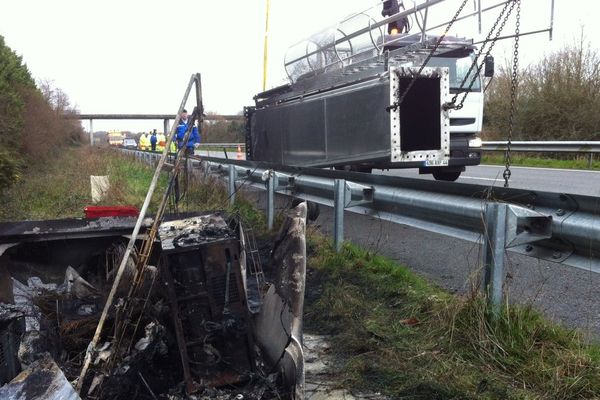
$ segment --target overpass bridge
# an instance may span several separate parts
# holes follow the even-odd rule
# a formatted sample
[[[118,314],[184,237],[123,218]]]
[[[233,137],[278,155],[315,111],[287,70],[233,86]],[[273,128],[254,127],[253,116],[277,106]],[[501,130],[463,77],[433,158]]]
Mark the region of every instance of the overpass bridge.
[[[67,118],[83,120],[88,120],[90,125],[89,126],[90,144],[94,145],[93,132],[93,121],[96,120],[163,120],[164,133],[169,132],[170,128],[170,121],[176,118],[176,114],[111,114],[107,113],[103,114],[97,113],[87,113],[85,114],[76,114],[66,115]],[[204,117],[204,120],[211,121],[243,121],[243,115],[225,115],[209,114]]]

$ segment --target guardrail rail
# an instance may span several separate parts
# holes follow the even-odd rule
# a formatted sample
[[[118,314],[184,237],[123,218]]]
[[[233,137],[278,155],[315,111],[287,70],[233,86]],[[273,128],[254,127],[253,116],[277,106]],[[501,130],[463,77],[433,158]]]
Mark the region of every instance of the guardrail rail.
[[[483,245],[484,286],[493,305],[501,304],[504,275],[505,252],[509,251],[594,272],[600,272],[600,216],[598,210],[600,199],[589,196],[433,181],[369,174],[306,168],[276,167],[248,161],[191,156],[189,165],[222,176],[227,182],[231,202],[241,182],[267,192],[266,212],[269,229],[273,227],[275,194],[290,196],[334,207],[334,240],[336,248],[340,250],[344,237],[344,212],[349,211],[477,243]],[[161,154],[128,150],[123,151],[153,165]]]

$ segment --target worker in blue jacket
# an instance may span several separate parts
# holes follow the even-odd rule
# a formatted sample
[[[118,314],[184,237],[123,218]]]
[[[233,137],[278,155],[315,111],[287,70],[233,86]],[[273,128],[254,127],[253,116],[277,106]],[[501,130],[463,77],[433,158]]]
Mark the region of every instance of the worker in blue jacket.
[[[156,129],[154,129],[154,130],[151,134],[150,141],[151,147],[151,151],[154,152],[156,151],[157,141],[157,136]]]
[[[197,127],[194,126],[189,136],[187,143],[184,144],[183,141],[186,133],[188,121],[188,112],[184,109],[181,116],[176,132],[176,139],[178,148],[180,149],[185,146],[186,148],[185,154],[188,155],[194,154],[194,150],[200,142],[200,135]]]

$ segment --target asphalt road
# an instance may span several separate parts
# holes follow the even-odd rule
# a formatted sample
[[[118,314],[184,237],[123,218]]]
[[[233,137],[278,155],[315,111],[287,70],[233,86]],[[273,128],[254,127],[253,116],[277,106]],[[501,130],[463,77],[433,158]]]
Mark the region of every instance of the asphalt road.
[[[600,196],[600,171],[543,168],[511,167],[510,186],[514,188],[555,192]],[[474,167],[469,167],[461,175],[457,182],[495,186],[503,186],[504,182],[503,177],[504,166],[481,165]],[[373,172],[382,174],[425,179],[434,179],[429,175],[419,175],[418,170],[410,169],[385,171],[377,170]]]

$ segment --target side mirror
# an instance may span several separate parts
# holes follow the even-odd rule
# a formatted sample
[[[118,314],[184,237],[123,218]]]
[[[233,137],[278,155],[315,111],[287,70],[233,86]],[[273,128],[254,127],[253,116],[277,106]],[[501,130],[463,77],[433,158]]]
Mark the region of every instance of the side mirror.
[[[490,78],[494,76],[494,60],[493,56],[489,55],[485,57],[484,62],[484,76],[486,77],[490,77]]]

